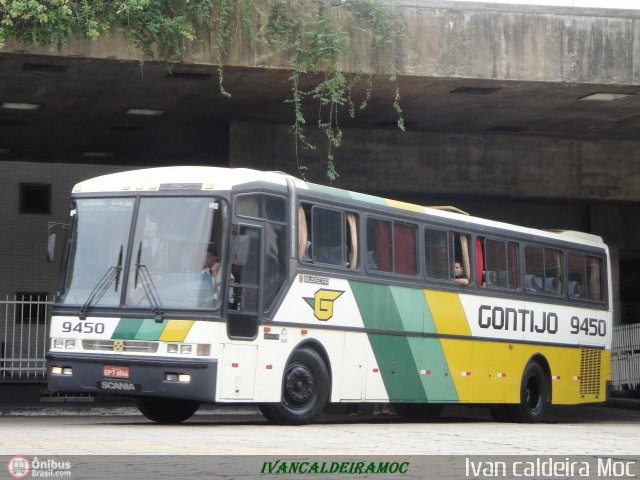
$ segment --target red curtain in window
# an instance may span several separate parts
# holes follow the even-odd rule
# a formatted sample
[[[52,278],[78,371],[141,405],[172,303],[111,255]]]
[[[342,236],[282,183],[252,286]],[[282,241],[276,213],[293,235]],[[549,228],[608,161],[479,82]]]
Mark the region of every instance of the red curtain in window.
[[[476,242],[476,277],[478,286],[482,286],[482,281],[484,266],[482,251],[481,239],[477,237]]]
[[[416,245],[415,230],[412,226],[399,224],[394,224],[394,250],[395,272],[401,274],[412,275],[416,275],[416,263],[415,259]]]
[[[390,224],[386,222],[379,221],[377,226],[375,259],[378,269],[382,271],[391,271],[390,244],[390,234],[389,230]]]

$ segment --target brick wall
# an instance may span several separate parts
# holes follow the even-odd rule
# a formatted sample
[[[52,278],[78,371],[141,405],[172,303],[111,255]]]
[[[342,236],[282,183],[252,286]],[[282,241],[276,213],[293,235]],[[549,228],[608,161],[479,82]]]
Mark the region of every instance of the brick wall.
[[[89,178],[132,168],[123,166],[62,164],[22,162],[0,162],[0,299],[19,291],[56,293],[60,266],[60,246],[64,235],[62,230],[58,230],[58,244],[56,262],[51,264],[46,262],[47,226],[48,221],[67,222],[70,192],[74,185],[80,181]],[[20,187],[21,183],[51,184],[51,214],[20,214]]]

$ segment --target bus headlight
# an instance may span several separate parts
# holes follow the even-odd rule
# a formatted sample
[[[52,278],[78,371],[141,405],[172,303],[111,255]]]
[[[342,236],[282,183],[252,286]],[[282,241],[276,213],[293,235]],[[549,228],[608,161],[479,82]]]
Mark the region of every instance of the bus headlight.
[[[64,343],[65,349],[75,349],[76,345],[76,340],[74,339],[66,339]]]
[[[209,344],[198,344],[197,347],[197,356],[209,356],[211,351],[211,345]]]
[[[188,344],[168,343],[166,347],[168,355],[169,354],[192,355],[196,354],[198,356],[209,356],[211,352],[211,344]]]
[[[58,338],[54,338],[53,341],[53,348],[60,348],[60,349],[64,348],[64,339]]]

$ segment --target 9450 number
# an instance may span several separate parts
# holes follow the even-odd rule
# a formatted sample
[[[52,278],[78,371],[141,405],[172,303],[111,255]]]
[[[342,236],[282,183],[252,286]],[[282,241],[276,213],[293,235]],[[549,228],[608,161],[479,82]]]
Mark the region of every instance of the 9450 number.
[[[582,332],[587,335],[594,336],[606,336],[607,330],[607,325],[605,320],[593,318],[585,318],[582,320],[576,316],[571,317],[571,334],[578,334]]]
[[[62,323],[62,330],[64,333],[75,332],[87,334],[93,333],[100,334],[104,333],[105,329],[105,324],[98,322],[78,322],[74,323],[67,321]]]

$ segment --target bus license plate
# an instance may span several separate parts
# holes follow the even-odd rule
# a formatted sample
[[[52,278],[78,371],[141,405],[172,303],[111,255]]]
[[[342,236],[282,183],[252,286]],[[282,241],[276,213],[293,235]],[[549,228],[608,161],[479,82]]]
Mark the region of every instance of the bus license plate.
[[[130,372],[129,367],[103,365],[103,374],[104,378],[126,379],[130,379]]]

